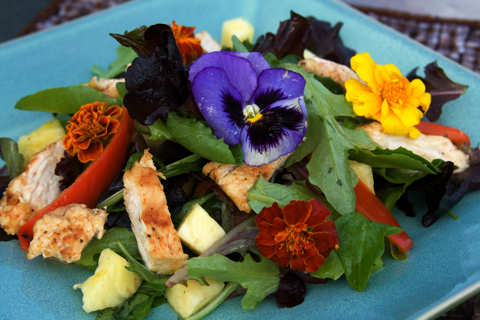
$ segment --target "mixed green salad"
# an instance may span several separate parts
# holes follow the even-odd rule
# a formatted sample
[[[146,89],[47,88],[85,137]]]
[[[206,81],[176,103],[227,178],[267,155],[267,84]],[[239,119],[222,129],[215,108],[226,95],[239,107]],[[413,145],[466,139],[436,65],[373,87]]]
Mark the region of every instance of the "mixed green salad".
[[[384,267],[383,255],[390,255],[401,264],[415,243],[390,212],[396,206],[410,216],[417,214],[409,194],[423,193],[427,208],[420,222],[427,228],[447,214],[458,219],[452,210],[465,194],[480,189],[479,149],[470,147],[468,136],[459,130],[433,124],[440,117],[443,105],[464,93],[468,87],[451,81],[435,61],[425,67],[425,77],[418,76],[415,69],[405,78],[394,65],[378,66],[367,53],[358,53],[344,46],[338,34],[342,24],[335,25],[291,12],[291,18],[280,23],[277,32],[260,36],[254,43],[248,22],[236,21],[227,31],[228,46],[209,52],[191,27],[161,24],[140,27],[124,34],[111,34],[120,44],[117,58],[105,72],[95,65],[92,70],[101,80],[92,80],[89,84],[43,90],[21,99],[14,108],[53,113],[55,119],[16,142],[8,138],[0,138],[1,157],[5,162],[0,182],[4,195],[0,213],[1,224],[8,234],[16,234],[25,252],[38,237],[35,225],[59,208],[72,203],[81,203],[108,212],[101,238],[91,237],[81,245],[81,258],[69,261],[96,274],[77,287],[83,291],[85,311],[97,311],[97,319],[142,319],[155,307],[168,303],[180,318],[199,319],[210,313],[224,300],[240,295],[243,309],[255,309],[267,296],[273,296],[279,308],[298,306],[304,301],[308,282],[319,285],[345,277],[353,290],[364,291],[371,275]],[[158,174],[158,184],[166,199],[168,219],[188,258],[182,267],[167,274],[156,273],[146,266],[145,250],[139,249],[140,238],[131,221],[132,215],[124,201],[124,176],[145,160],[150,154]],[[60,177],[60,195],[11,232],[6,226],[11,219],[6,210],[14,181],[31,167],[30,160],[48,145],[61,140],[65,149],[64,156],[54,167],[55,175]],[[468,158],[468,166],[461,169],[449,159],[427,159],[409,150],[408,145],[392,149],[383,147],[363,129],[373,124],[381,126],[381,134],[402,136],[413,140],[425,135],[443,137]],[[305,62],[315,56],[336,66],[331,74],[309,73],[304,68]],[[338,72],[355,74],[342,83],[333,76]],[[233,191],[221,179],[237,174],[230,182],[235,187]],[[195,217],[191,232],[181,231]],[[2,240],[17,239],[3,233]],[[204,249],[196,242],[209,243]],[[419,121],[425,115],[431,122]]]

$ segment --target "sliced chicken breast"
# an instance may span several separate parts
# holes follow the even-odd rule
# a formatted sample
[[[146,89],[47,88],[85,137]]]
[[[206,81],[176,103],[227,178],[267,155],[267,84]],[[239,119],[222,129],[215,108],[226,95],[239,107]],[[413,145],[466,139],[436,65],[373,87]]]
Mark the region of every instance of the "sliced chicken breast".
[[[56,209],[44,215],[36,221],[33,228],[34,236],[30,244],[26,257],[31,260],[41,254],[46,258],[52,258],[64,262],[69,263],[77,261],[81,258],[81,253],[84,247],[93,239],[95,235],[100,239],[105,232],[104,227],[108,214],[105,210],[97,209],[89,209],[83,204],[71,204]]]
[[[105,79],[101,78],[99,81],[97,77],[98,76],[94,76],[89,83],[86,84],[87,86],[96,90],[113,98],[119,98],[118,92],[116,88],[116,83],[121,82],[125,82],[125,79]]]
[[[298,65],[302,67],[305,71],[309,73],[313,73],[320,77],[329,77],[334,81],[338,83],[343,87],[345,87],[345,82],[350,79],[355,79],[361,81],[357,74],[351,69],[346,66],[327,60],[317,57],[313,57],[313,58],[301,60]]]
[[[159,179],[160,173],[157,173],[150,153],[145,149],[143,157],[133,165],[131,169],[125,172],[123,180],[125,186],[124,197],[126,208],[132,223],[132,229],[135,234],[140,252],[147,268],[160,275],[169,274],[185,266],[189,255],[184,254],[179,237],[173,225],[163,189]]]
[[[195,34],[195,39],[200,40],[200,44],[205,52],[209,52],[220,51],[221,47],[219,43],[211,37],[211,35],[206,31],[202,31],[200,32]]]
[[[203,169],[202,172],[216,182],[221,189],[225,192],[240,210],[249,213],[251,209],[247,202],[246,195],[248,190],[254,185],[255,181],[259,179],[261,174],[266,180],[270,179],[276,170],[281,168],[290,155],[291,154],[281,157],[275,161],[258,167],[252,167],[245,164],[238,166],[230,164],[224,164],[213,162],[208,163]]]
[[[437,159],[441,159],[447,161],[452,161],[458,168],[455,172],[460,172],[469,167],[469,156],[457,148],[447,137],[421,134],[416,140],[407,135],[397,135],[384,133],[383,128],[379,122],[372,122],[358,128],[364,128],[369,137],[382,147],[393,150],[399,147],[403,147],[424,158],[430,161]]]
[[[0,201],[0,225],[7,233],[12,235],[17,234],[19,228],[43,209],[47,205],[53,201],[60,193],[60,182],[64,177],[55,175],[54,171],[57,163],[64,157],[64,148],[61,140],[51,144],[44,150],[34,155],[28,163],[23,173],[12,180]]]

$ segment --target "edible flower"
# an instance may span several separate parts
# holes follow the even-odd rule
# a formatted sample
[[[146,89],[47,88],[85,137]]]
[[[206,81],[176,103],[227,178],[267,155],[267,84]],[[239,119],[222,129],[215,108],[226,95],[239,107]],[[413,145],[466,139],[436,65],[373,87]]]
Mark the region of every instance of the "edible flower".
[[[172,22],[171,28],[182,57],[183,64],[185,65],[190,64],[198,58],[203,54],[203,49],[200,44],[200,40],[197,40],[194,36],[194,31],[195,27],[186,27],[182,25],[177,25],[175,19]]]
[[[346,100],[353,103],[353,110],[357,115],[376,120],[381,123],[385,133],[401,135],[409,134],[413,138],[417,139],[421,132],[413,126],[418,125],[423,116],[422,112],[427,112],[431,102],[431,98],[430,94],[425,92],[425,85],[421,80],[417,79],[410,82],[403,76],[397,67],[391,64],[383,65],[377,65],[372,59],[368,53],[356,54],[351,60],[351,67],[366,84],[352,78],[345,83],[346,93]]]
[[[240,143],[245,163],[250,166],[260,166],[271,162],[293,151],[302,140],[305,134],[307,123],[307,112],[303,97],[305,85],[305,80],[300,74],[283,69],[272,69],[260,53],[222,52],[205,53],[191,65],[189,76],[189,80],[192,84],[192,92],[199,109],[214,133],[219,139],[223,138],[226,145],[235,145]]]
[[[259,229],[259,233],[255,240],[257,246],[262,255],[283,267],[288,266],[293,269],[310,272],[315,272],[324,263],[334,248],[338,248],[338,234],[335,224],[332,220],[325,221],[330,216],[330,212],[319,200],[313,199],[307,202],[305,201],[297,201],[293,200],[282,209],[275,203],[270,207],[265,207],[257,216],[255,222]]]
[[[116,118],[122,114],[122,108],[116,105],[108,107],[109,102],[95,102],[95,103],[82,106],[79,111],[75,113],[73,117],[68,122],[70,123],[66,126],[67,134],[63,139],[63,145],[69,154],[73,156],[78,153],[78,159],[83,163],[94,160],[100,155],[103,150],[103,144],[110,135],[116,133],[120,122]]]

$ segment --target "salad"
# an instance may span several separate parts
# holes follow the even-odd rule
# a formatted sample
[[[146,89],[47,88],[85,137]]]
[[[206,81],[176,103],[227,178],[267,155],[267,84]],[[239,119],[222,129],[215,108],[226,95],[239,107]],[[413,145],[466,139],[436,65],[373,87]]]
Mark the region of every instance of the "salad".
[[[207,311],[211,310],[230,293],[238,291],[239,285],[248,290],[241,302],[244,308],[254,308],[267,294],[273,294],[280,306],[292,307],[303,301],[304,287],[303,282],[318,282],[325,278],[338,278],[344,273],[353,289],[360,291],[364,289],[370,274],[382,268],[383,238],[388,237],[392,244],[391,253],[394,258],[400,260],[406,259],[406,253],[412,245],[411,239],[394,223],[384,205],[375,198],[367,198],[372,192],[363,186],[367,178],[357,180],[362,174],[345,161],[349,158],[374,167],[377,175],[385,179],[382,199],[390,208],[412,186],[418,189],[429,189],[433,186],[441,186],[449,192],[448,207],[441,207],[429,212],[422,222],[428,227],[460,200],[464,193],[456,193],[459,189],[448,189],[448,181],[454,170],[459,170],[457,163],[433,159],[429,161],[404,149],[391,150],[375,149],[376,143],[362,131],[353,129],[361,125],[368,125],[368,112],[354,111],[363,97],[354,91],[349,91],[349,86],[364,86],[361,81],[344,83],[346,90],[346,100],[340,93],[345,89],[328,79],[310,76],[303,70],[300,59],[305,49],[287,42],[278,44],[274,34],[269,34],[253,48],[233,37],[233,51],[241,53],[199,53],[194,49],[189,54],[180,56],[181,64],[169,55],[175,50],[174,39],[165,35],[169,27],[156,25],[149,28],[137,29],[132,33],[115,36],[121,43],[133,46],[142,58],[133,63],[126,75],[126,86],[119,82],[114,85],[120,97],[100,98],[113,103],[109,104],[91,101],[78,111],[77,100],[66,106],[62,106],[64,114],[74,113],[67,126],[67,135],[62,138],[63,145],[71,157],[76,156],[81,163],[93,162],[77,179],[71,171],[80,165],[65,164],[62,182],[72,178],[72,184],[65,189],[71,198],[66,200],[53,199],[47,207],[67,205],[72,202],[86,203],[88,207],[108,208],[109,217],[116,216],[111,226],[122,225],[120,220],[126,216],[115,212],[125,212],[123,205],[112,206],[129,191],[124,175],[125,193],[121,184],[110,183],[121,169],[134,174],[134,169],[143,163],[143,167],[152,167],[151,153],[157,146],[147,144],[143,135],[149,136],[149,140],[169,140],[159,147],[158,157],[163,156],[166,150],[175,150],[174,158],[159,160],[156,165],[163,182],[159,188],[164,190],[174,225],[182,227],[195,210],[188,213],[189,208],[202,206],[226,234],[213,245],[202,249],[186,244],[192,251],[189,256],[199,255],[205,259],[195,258],[188,260],[188,274],[184,268],[172,277],[159,277],[150,271],[169,274],[180,266],[175,264],[171,270],[165,271],[143,266],[142,261],[148,266],[145,256],[139,254],[134,243],[140,240],[130,232],[120,228],[111,228],[101,239],[93,241],[83,249],[81,258],[69,257],[79,266],[99,272],[101,260],[97,269],[97,257],[107,241],[111,244],[110,249],[124,256],[144,282],[141,288],[130,300],[103,311],[102,316],[124,311],[142,304],[131,302],[140,297],[149,303],[151,307],[165,302],[161,292],[165,290],[165,284],[173,287],[189,277],[200,280],[188,280],[189,288],[204,280],[210,286],[198,287],[214,289],[217,282],[227,282],[216,287],[220,294],[213,294]],[[234,100],[233,105],[243,105],[243,117],[233,119],[237,127],[222,127],[229,119],[218,119],[218,112],[209,120],[207,111],[202,110],[202,99],[213,90],[209,87],[202,89],[202,83],[215,83],[215,79],[196,81],[197,76],[209,76],[203,69],[238,63],[248,61],[253,72],[234,88],[218,90],[223,93],[222,100]],[[324,241],[318,241],[316,254],[303,258],[298,254],[285,261],[279,253],[271,254],[272,240],[261,237],[261,231],[272,221],[267,217],[273,214],[283,219],[292,230],[303,229],[301,237],[308,237],[307,242],[319,238],[313,234],[320,233],[326,237]],[[103,136],[111,137],[102,153],[103,144],[92,138],[92,150],[79,148],[79,136],[74,133],[91,114],[99,114],[102,119]],[[320,24],[317,20],[304,18],[293,13],[291,19],[283,23],[277,32],[278,38],[288,35],[287,39],[304,39],[307,43],[310,25]],[[358,260],[347,258],[350,250],[356,253],[355,239],[342,238],[342,234],[351,233],[351,228],[370,228],[377,239],[371,245],[373,249]],[[225,169],[231,173],[240,170],[245,181],[253,182],[252,186],[245,187],[246,204],[227,189],[229,184],[223,183],[224,177],[217,171]],[[337,148],[330,156],[336,164],[341,156],[335,153],[348,151],[348,156],[343,155],[343,169],[325,167],[324,150],[319,149],[318,133],[329,136],[333,146]],[[150,68],[148,64],[161,61],[171,79],[174,73],[176,78],[169,83],[145,83],[141,75]],[[245,148],[248,143],[262,144],[261,139],[272,134],[269,129],[276,126],[278,131],[287,128],[290,139],[268,142],[275,147],[265,152],[248,152],[259,148]],[[3,140],[2,149],[12,178],[20,173],[23,160],[11,142]],[[154,103],[165,106],[166,110],[151,112],[142,97],[150,88],[159,89],[161,93],[151,96],[161,100],[168,96],[168,104]],[[234,98],[237,91],[249,90],[238,87],[248,82],[256,84],[252,89],[278,85],[250,98]],[[20,226],[20,238],[24,246],[32,245],[28,240],[35,241],[34,223],[38,218]],[[22,100],[17,104],[17,108],[31,108],[42,94],[58,95],[61,90],[42,92]],[[289,104],[276,106],[287,110],[286,121],[281,118],[274,118],[267,107],[287,99]],[[111,177],[102,179],[106,186],[88,181],[80,184],[90,172],[108,172]],[[420,107],[425,111],[431,106],[424,92],[416,87],[412,89]],[[468,191],[475,189],[475,180],[466,174],[469,169],[464,167],[459,180]],[[68,89],[86,91],[85,96],[99,94],[93,90],[100,88],[107,93],[110,83],[104,85],[91,81],[92,91],[82,87]],[[130,152],[128,142],[133,132],[133,121],[129,120],[129,115],[137,120],[134,153]],[[231,268],[227,275],[219,276],[217,268],[210,269],[201,264],[205,262]],[[175,68],[180,65],[183,73],[183,64],[190,65],[188,78],[191,89],[179,73],[175,74]],[[244,272],[249,268],[264,271],[264,279],[248,278]],[[296,227],[286,212],[304,212],[305,217]],[[175,194],[183,189],[183,200],[169,202],[168,183]],[[467,142],[467,137],[462,133],[447,129],[450,138],[456,135],[459,145]],[[352,276],[353,272],[346,270],[345,266],[353,263],[357,268],[366,269],[359,277]],[[408,134],[417,138],[419,134],[411,125],[392,130],[403,130],[402,135]],[[376,66],[369,56],[363,54],[354,62],[361,67],[362,63]],[[341,48],[335,54],[342,56],[349,52],[348,48],[342,48],[340,40],[336,37],[335,44]],[[268,131],[250,132],[249,128],[255,123],[264,127]],[[464,154],[470,154],[470,166],[476,151],[463,145]],[[104,213],[94,211],[89,217],[106,220]],[[121,97],[127,109],[111,107]],[[304,23],[303,37],[293,33],[300,24]],[[374,209],[383,208],[379,218],[371,207],[372,201],[378,201]],[[289,286],[298,286],[300,293],[292,297]],[[100,202],[94,195],[102,196],[104,187],[111,189]],[[223,68],[224,73],[234,72],[245,67]],[[314,104],[323,106],[319,114],[312,113]],[[431,64],[431,73],[441,74],[437,66]],[[125,158],[128,152],[129,158],[128,164],[113,159]],[[369,81],[363,78],[360,71],[352,64],[353,68],[369,86]],[[7,154],[3,146],[8,142],[12,151]],[[335,175],[333,184],[327,178],[333,170]],[[256,170],[268,165],[261,177]],[[390,130],[387,123],[380,122],[384,131]],[[126,203],[128,214],[136,209]],[[427,76],[422,80],[426,83],[435,82]],[[368,199],[364,208],[358,199]],[[369,218],[353,213],[354,208]],[[235,249],[231,250],[231,243],[238,240]],[[142,107],[131,109],[127,107],[138,104]],[[439,193],[434,189],[427,198]],[[85,260],[85,250],[90,250],[89,256]],[[446,133],[434,128],[437,135]],[[314,214],[323,218],[308,219]],[[251,54],[252,50],[260,50],[260,54]],[[191,132],[195,132],[196,140],[191,139]],[[229,260],[223,256],[235,253]],[[261,286],[250,283],[261,280]],[[293,88],[295,83],[301,83],[300,88]],[[149,44],[160,39],[153,48]],[[66,261],[61,251],[58,257]],[[101,156],[107,159],[102,166]],[[409,204],[407,199],[403,199],[404,206]],[[331,132],[339,132],[340,139]],[[282,239],[275,246],[283,246]],[[65,161],[71,161],[65,152]],[[89,188],[89,194],[80,191]],[[380,224],[371,223],[380,218]],[[238,61],[226,63],[225,59]],[[274,174],[283,167],[285,171]],[[279,232],[275,237],[285,237]],[[182,255],[176,260],[186,260]],[[287,285],[287,292],[280,290]],[[133,282],[142,280],[137,276]],[[176,299],[170,300],[166,295],[171,305]],[[173,85],[177,91],[167,87]],[[408,83],[418,83],[418,79]],[[291,81],[284,85],[281,81]],[[181,239],[184,244],[189,240]],[[46,210],[38,209],[47,214]]]

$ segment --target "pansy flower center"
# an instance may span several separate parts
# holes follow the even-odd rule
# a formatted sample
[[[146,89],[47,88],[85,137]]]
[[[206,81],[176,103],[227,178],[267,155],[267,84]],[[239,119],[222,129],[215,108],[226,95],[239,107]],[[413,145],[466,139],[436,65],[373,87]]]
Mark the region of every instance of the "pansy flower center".
[[[381,97],[391,103],[397,103],[402,104],[408,98],[408,94],[407,90],[409,82],[405,77],[396,74],[392,74],[390,81],[386,81],[381,90]]]
[[[263,117],[261,113],[260,112],[260,108],[255,104],[250,104],[252,105],[248,105],[244,108],[243,113],[245,117],[245,120],[251,122],[249,123],[253,123],[259,120]]]

